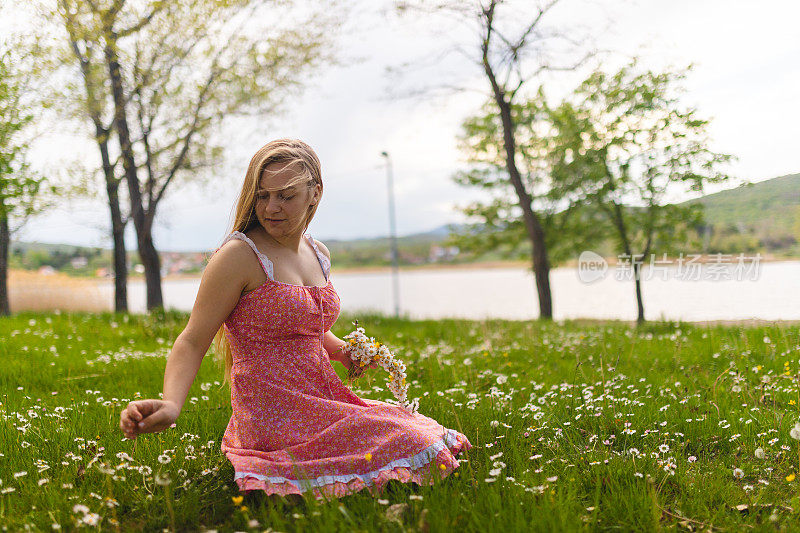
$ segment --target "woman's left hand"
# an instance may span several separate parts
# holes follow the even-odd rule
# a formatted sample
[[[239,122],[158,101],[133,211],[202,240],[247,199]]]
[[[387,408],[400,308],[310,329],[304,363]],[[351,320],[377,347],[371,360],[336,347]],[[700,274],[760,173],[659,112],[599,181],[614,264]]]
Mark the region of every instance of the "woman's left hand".
[[[349,373],[349,377],[354,378],[360,377],[364,372],[368,368],[380,368],[380,366],[377,362],[373,362],[369,365],[360,366],[355,362],[351,360],[351,367]]]

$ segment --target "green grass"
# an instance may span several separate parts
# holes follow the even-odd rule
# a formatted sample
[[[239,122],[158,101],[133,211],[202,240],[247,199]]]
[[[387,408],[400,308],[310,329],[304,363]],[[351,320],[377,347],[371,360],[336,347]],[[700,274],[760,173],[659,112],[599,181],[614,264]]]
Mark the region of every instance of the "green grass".
[[[639,329],[620,323],[558,323],[459,320],[413,321],[358,315],[367,334],[387,343],[407,364],[409,398],[420,397],[420,412],[466,434],[475,448],[465,452],[459,470],[432,486],[393,485],[380,499],[365,491],[336,500],[316,501],[311,497],[294,506],[253,494],[237,506],[233,469],[220,450],[220,441],[230,415],[229,390],[220,387],[221,369],[211,356],[205,359],[175,428],[125,441],[118,426],[120,410],[132,399],[158,396],[163,382],[164,357],[187,321],[187,314],[169,312],[150,315],[22,314],[0,319],[0,481],[0,522],[6,530],[73,530],[84,515],[80,505],[99,515],[101,529],[260,531],[527,531],[704,529],[798,530],[800,480],[798,443],[788,433],[798,419],[800,327],[700,327],[685,323],[651,323]],[[391,396],[380,373],[375,369],[357,381],[357,395],[384,400]],[[333,331],[340,337],[351,331],[353,316],[341,315]],[[386,509],[397,503],[409,505],[396,521],[389,518]],[[158,473],[171,477],[169,486],[154,483]],[[764,459],[755,457],[756,448],[763,448]],[[340,377],[346,371],[335,362]]]

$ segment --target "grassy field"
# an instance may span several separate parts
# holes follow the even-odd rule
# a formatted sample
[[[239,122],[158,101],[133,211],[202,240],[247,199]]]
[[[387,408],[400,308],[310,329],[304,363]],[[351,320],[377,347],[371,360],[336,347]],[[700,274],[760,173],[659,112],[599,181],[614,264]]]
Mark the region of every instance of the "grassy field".
[[[639,329],[621,323],[556,323],[458,320],[406,321],[374,316],[357,316],[369,335],[385,342],[408,364],[409,398],[420,397],[420,412],[466,434],[473,445],[454,474],[430,486],[394,485],[379,499],[366,491],[328,502],[309,498],[296,505],[255,494],[239,500],[231,466],[220,450],[220,441],[230,414],[229,391],[221,386],[221,368],[211,356],[206,358],[175,428],[131,441],[123,439],[118,423],[120,410],[132,399],[157,396],[161,390],[166,353],[188,318],[180,312],[145,315],[23,313],[0,321],[0,523],[7,531],[60,529],[230,531],[537,531],[606,530],[800,530],[800,449],[790,433],[800,414],[800,326],[743,327],[653,323]],[[356,382],[356,394],[382,400],[392,397],[375,369]],[[342,315],[333,330],[340,337],[351,331],[353,316]],[[334,363],[341,377],[345,368]]]

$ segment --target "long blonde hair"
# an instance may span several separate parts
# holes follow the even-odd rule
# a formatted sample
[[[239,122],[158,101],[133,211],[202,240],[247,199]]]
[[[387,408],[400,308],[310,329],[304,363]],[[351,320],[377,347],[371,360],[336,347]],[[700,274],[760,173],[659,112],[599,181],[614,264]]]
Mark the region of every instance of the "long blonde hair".
[[[232,227],[226,236],[235,230],[244,233],[259,224],[255,211],[256,194],[261,176],[266,166],[272,163],[286,163],[281,170],[295,163],[299,163],[302,169],[296,178],[292,179],[288,185],[305,182],[311,187],[318,183],[322,189],[321,164],[312,148],[302,141],[294,139],[283,138],[271,141],[259,149],[251,159],[236,206]],[[217,354],[224,360],[224,380],[229,384],[233,358],[231,348],[225,332],[224,322],[215,335],[214,344]],[[304,232],[313,218],[319,204],[319,199],[315,204],[310,206],[304,225]]]

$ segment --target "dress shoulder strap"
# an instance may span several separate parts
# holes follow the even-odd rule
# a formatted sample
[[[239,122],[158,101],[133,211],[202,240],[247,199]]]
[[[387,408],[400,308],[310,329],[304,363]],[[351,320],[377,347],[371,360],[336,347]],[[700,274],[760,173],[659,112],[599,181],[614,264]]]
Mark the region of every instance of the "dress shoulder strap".
[[[264,271],[270,279],[274,279],[273,274],[273,265],[266,255],[260,252],[253,241],[243,233],[238,231],[233,231],[225,238],[220,247],[232,239],[237,239],[242,240],[249,245],[256,255]]]
[[[325,254],[321,252],[313,238],[309,234],[305,234],[314,249],[321,266],[326,279],[327,280],[330,275],[330,269],[331,265],[329,260]]]

